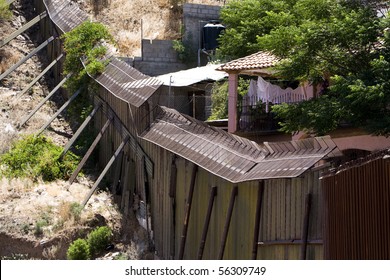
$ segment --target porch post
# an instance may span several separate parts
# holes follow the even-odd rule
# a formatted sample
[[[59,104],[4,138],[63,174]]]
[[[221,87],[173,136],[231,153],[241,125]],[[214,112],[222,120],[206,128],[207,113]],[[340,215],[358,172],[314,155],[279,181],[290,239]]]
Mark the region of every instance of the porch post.
[[[228,107],[228,132],[233,133],[237,131],[237,98],[238,78],[238,74],[236,73],[229,73],[229,86]]]

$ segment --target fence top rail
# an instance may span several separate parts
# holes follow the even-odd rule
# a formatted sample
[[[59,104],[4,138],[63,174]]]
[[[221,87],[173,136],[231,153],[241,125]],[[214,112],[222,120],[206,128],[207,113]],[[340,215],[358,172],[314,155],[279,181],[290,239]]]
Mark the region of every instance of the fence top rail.
[[[322,173],[320,179],[324,179],[324,178],[333,176],[339,173],[356,167],[361,166],[370,162],[381,159],[390,159],[390,148],[388,148],[371,154],[363,158],[361,158],[348,162],[337,167],[330,168]]]

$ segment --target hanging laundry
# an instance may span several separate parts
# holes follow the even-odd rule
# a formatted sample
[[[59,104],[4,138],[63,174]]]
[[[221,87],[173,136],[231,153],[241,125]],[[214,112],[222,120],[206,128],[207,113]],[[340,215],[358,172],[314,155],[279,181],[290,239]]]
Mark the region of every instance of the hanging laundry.
[[[258,99],[266,103],[280,104],[281,103],[293,103],[308,99],[307,97],[304,86],[300,86],[295,89],[290,88],[283,89],[280,87],[264,80],[260,75],[257,82],[257,93]]]

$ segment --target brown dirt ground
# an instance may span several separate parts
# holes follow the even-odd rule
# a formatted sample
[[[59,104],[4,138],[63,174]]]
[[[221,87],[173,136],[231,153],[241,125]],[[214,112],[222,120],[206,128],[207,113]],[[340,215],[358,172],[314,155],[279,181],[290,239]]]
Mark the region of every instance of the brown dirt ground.
[[[80,7],[89,13],[92,19],[100,22],[108,26],[115,38],[119,49],[119,56],[123,56],[132,57],[141,55],[140,48],[141,39],[161,39],[170,40],[179,38],[182,21],[181,7],[183,2],[198,4],[223,6],[226,0],[188,0],[186,1],[176,0],[114,0],[116,1],[107,0],[78,0]]]

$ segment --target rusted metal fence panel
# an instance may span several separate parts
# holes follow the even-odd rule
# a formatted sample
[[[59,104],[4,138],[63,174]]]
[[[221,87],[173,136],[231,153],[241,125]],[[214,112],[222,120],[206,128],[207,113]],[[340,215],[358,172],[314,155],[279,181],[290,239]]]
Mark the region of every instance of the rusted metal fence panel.
[[[390,259],[390,244],[389,240],[390,228],[390,167],[388,159],[389,150],[372,155],[365,159],[356,161],[324,175],[322,179],[323,191],[324,215],[324,258],[329,259]]]

